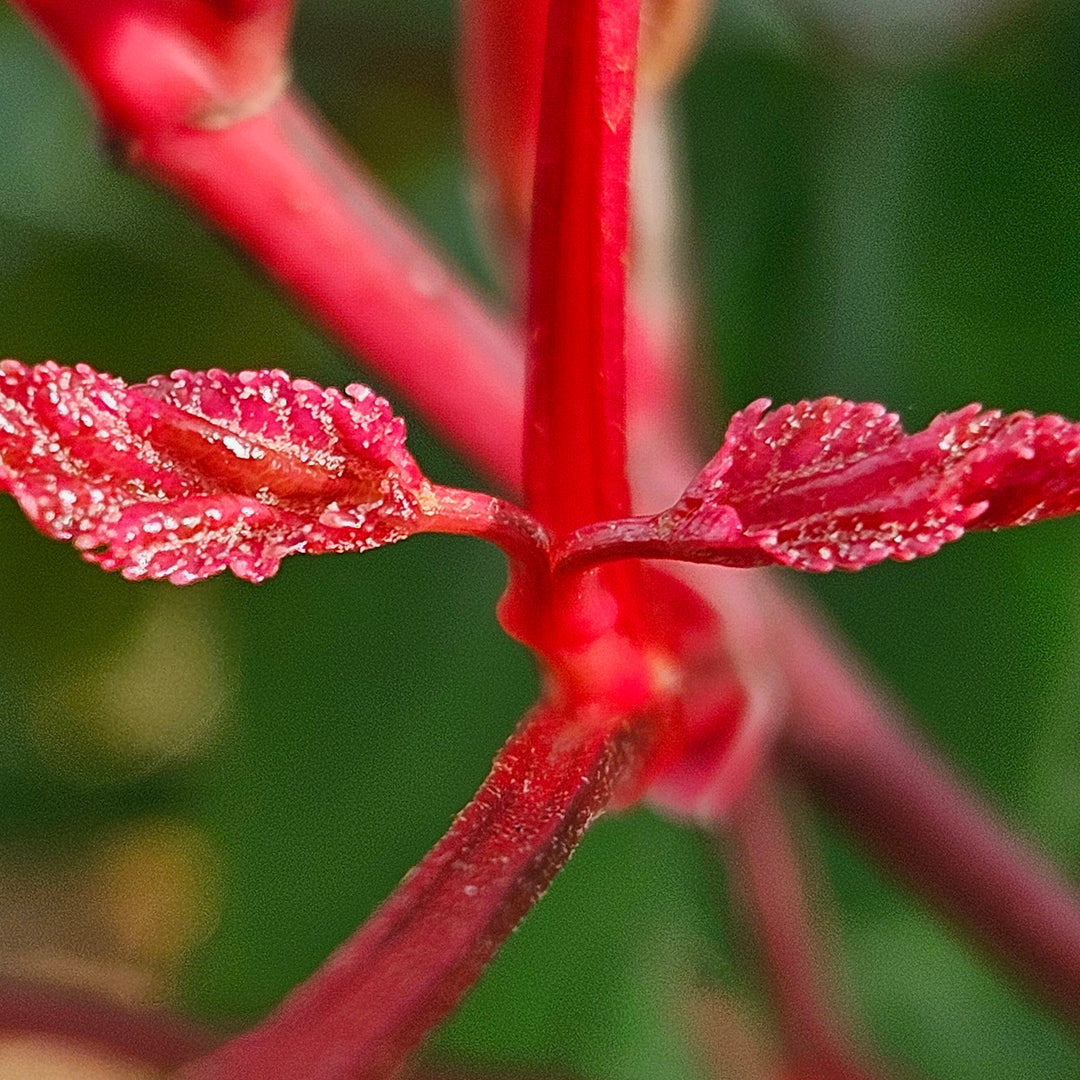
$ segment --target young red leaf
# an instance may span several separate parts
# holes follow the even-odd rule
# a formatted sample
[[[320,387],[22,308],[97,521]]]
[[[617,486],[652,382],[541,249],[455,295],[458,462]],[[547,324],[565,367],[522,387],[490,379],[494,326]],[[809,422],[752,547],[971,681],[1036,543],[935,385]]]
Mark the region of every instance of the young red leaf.
[[[7,360],[0,363],[0,487],[14,495],[31,521],[48,536],[72,540],[86,558],[130,578],[165,578],[182,585],[228,569],[254,582],[274,574],[284,555],[365,549],[399,540],[421,527],[422,503],[430,489],[404,444],[405,428],[385,401],[363,386],[351,385],[345,394],[276,371],[191,373],[182,370],[135,387],[83,365],[68,369],[49,362],[33,368]]]
[[[1080,508],[1080,427],[1057,416],[1035,417],[1025,412],[1006,415],[974,405],[936,418],[924,432],[906,435],[896,415],[873,403],[857,404],[830,397],[768,411],[768,402],[760,399],[732,418],[723,446],[672,508],[652,518],[630,519],[582,529],[565,545],[562,555],[569,566],[637,555],[746,566],[775,562],[803,570],[859,569],[888,558],[907,560],[934,552],[969,529],[1004,527],[1071,513]]]

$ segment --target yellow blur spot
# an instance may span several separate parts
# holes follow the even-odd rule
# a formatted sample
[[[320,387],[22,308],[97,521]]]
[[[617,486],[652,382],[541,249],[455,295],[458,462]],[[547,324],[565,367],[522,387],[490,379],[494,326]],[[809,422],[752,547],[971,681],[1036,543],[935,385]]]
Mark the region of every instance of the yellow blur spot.
[[[178,820],[159,819],[138,823],[109,839],[90,869],[90,893],[100,908],[121,957],[134,965],[152,969],[167,977],[174,972],[189,949],[209,935],[215,923],[218,895],[216,862],[206,839],[196,827]]]
[[[212,595],[194,590],[162,589],[148,596],[146,607],[133,621],[121,641],[56,673],[54,681],[43,678],[31,721],[42,757],[68,774],[115,779],[147,772],[194,758],[211,744],[226,708],[230,687],[228,650],[220,632]]]

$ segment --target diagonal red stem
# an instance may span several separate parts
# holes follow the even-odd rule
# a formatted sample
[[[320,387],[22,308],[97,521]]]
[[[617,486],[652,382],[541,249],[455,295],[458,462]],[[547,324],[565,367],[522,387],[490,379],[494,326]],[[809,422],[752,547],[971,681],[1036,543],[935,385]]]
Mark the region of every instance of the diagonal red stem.
[[[517,481],[521,391],[520,345],[515,335],[492,315],[418,236],[418,231],[354,164],[346,164],[329,134],[294,97],[284,97],[263,114],[220,131],[181,129],[144,151],[142,162],[241,246],[381,377],[405,388],[409,398],[435,428],[489,472],[510,485]]]
[[[288,77],[285,53],[294,4],[292,0],[98,0],[92,5],[62,0],[13,0],[14,5],[51,38],[91,91],[98,112],[109,133],[126,140],[184,125],[221,127],[260,110],[280,92]]]
[[[284,40],[291,5],[282,0],[221,0],[217,5],[198,1],[110,0],[88,6],[64,0],[16,0],[77,71],[92,96],[109,141],[123,160],[150,174],[194,206],[379,375],[403,390],[428,421],[477,465],[512,487],[520,476],[522,350],[520,341],[448,267],[403,212],[353,163],[347,163],[336,141],[296,97],[284,94]]]
[[[770,777],[760,777],[734,811],[726,836],[733,849],[732,865],[762,956],[764,971],[790,1058],[798,1075],[826,1076],[833,1080],[867,1080],[872,1074],[854,1059],[851,1036],[845,1031],[841,1011],[830,983],[831,964],[818,933],[808,901],[805,879],[793,838]]]
[[[184,1080],[374,1080],[391,1077],[428,1030],[452,1008],[569,857],[588,824],[603,810],[613,792],[633,767],[639,731],[579,724],[565,714],[541,709],[525,721],[500,754],[480,791],[437,845],[376,914],[305,983],[291,993],[268,1021],[181,1073]]]
[[[834,644],[829,648],[821,629],[790,606],[780,613],[774,628],[797,710],[780,743],[781,762],[834,814],[880,857],[888,868],[923,895],[994,957],[1001,958],[1017,977],[1074,1025],[1080,1025],[1080,894],[1045,859],[1015,836],[974,794],[964,789],[927,747],[886,719],[888,712],[856,677],[857,664]]]
[[[528,291],[528,349],[524,439],[525,487],[529,508],[548,526],[559,533],[589,522],[624,515],[630,506],[626,470],[624,341],[629,149],[633,110],[638,14],[638,0],[551,0],[549,13],[534,192]]]

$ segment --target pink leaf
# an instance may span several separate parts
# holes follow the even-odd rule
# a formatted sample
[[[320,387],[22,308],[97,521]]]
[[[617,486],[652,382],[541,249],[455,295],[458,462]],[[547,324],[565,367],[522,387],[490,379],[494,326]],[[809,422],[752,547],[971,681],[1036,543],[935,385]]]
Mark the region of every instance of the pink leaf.
[[[165,578],[182,585],[228,569],[254,582],[274,574],[284,555],[367,549],[404,538],[416,527],[424,480],[404,444],[404,426],[382,398],[355,384],[344,394],[276,371],[177,373],[135,387],[83,365],[68,369],[49,362],[33,368],[7,360],[0,363],[0,487],[14,495],[31,521],[50,537],[72,540],[85,557],[129,578]]]
[[[905,561],[932,553],[970,529],[998,528],[1076,512],[1080,507],[1080,426],[1058,417],[982,410],[977,404],[937,417],[926,430],[908,436],[896,416],[875,403],[857,404],[830,397],[769,410],[765,399],[755,402],[732,418],[723,446],[672,508],[653,518],[630,519],[582,529],[564,545],[560,556],[566,566],[637,555],[750,566],[774,561],[802,570],[858,569],[889,558]]]
[[[879,406],[826,398],[766,412],[767,402],[757,402],[733,419],[723,447],[671,512],[673,540],[692,543],[731,534],[734,513],[739,521],[737,547],[749,542],[772,559],[803,570],[856,569],[889,558],[907,560],[931,553],[971,528],[994,528],[1069,513],[1080,507],[1080,471],[1074,466],[1080,429],[1056,416],[1035,418],[1025,412],[1008,416],[973,405],[939,417],[923,432],[906,436],[896,416]]]

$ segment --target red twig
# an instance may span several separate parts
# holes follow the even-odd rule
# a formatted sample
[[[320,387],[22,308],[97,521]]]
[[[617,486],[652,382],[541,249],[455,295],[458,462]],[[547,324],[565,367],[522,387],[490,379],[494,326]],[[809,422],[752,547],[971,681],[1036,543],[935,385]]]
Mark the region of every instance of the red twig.
[[[419,236],[418,231],[354,164],[345,164],[332,138],[295,98],[286,96],[261,115],[220,131],[178,130],[146,152],[141,163],[188,200],[248,253],[379,375],[404,388],[410,400],[443,435],[481,467],[511,486],[519,475],[521,347],[515,335],[491,314]]]
[[[1052,865],[1010,832],[997,816],[959,783],[929,749],[887,718],[889,711],[857,677],[858,665],[835,645],[827,646],[821,629],[791,607],[778,614],[774,629],[797,709],[779,744],[783,763],[854,833],[873,849],[887,867],[941,909],[992,956],[1002,959],[1016,976],[1073,1024],[1080,1025],[1080,896]]]
[[[127,1006],[84,993],[51,986],[38,985],[15,979],[0,978],[0,1033],[30,1033],[60,1040],[80,1047],[95,1048],[110,1055],[157,1069],[172,1069],[209,1050],[218,1040],[208,1032],[166,1010]]]
[[[594,0],[552,0],[550,6],[534,192],[529,273],[528,326],[529,330],[524,443],[526,493],[530,510],[557,532],[628,511],[625,428],[625,290],[628,218],[628,179],[639,0],[618,0],[602,4]]]
[[[353,163],[346,163],[337,142],[294,96],[283,95],[285,34],[291,5],[282,0],[164,3],[151,0],[104,0],[90,7],[65,0],[17,0],[77,70],[91,94],[117,154],[190,202],[379,375],[400,387],[438,430],[478,465],[511,486],[519,476],[522,363],[520,342],[449,268],[403,212]]]
[[[798,1075],[826,1076],[833,1080],[866,1080],[872,1075],[854,1060],[851,1035],[844,1030],[841,1010],[829,983],[832,967],[820,940],[807,901],[804,877],[790,831],[769,777],[762,776],[733,811],[728,837],[733,851],[733,865],[742,897],[751,916],[751,927],[759,943],[767,983],[771,993],[789,1057]]]
[[[576,725],[565,715],[543,711],[529,718],[500,754],[486,782],[449,831],[378,912],[312,978],[291,993],[268,1021],[185,1071],[182,1080],[368,1080],[381,1080],[394,1074],[431,1026],[452,1009],[503,941],[569,857],[589,822],[600,813],[633,764],[637,732]]]

